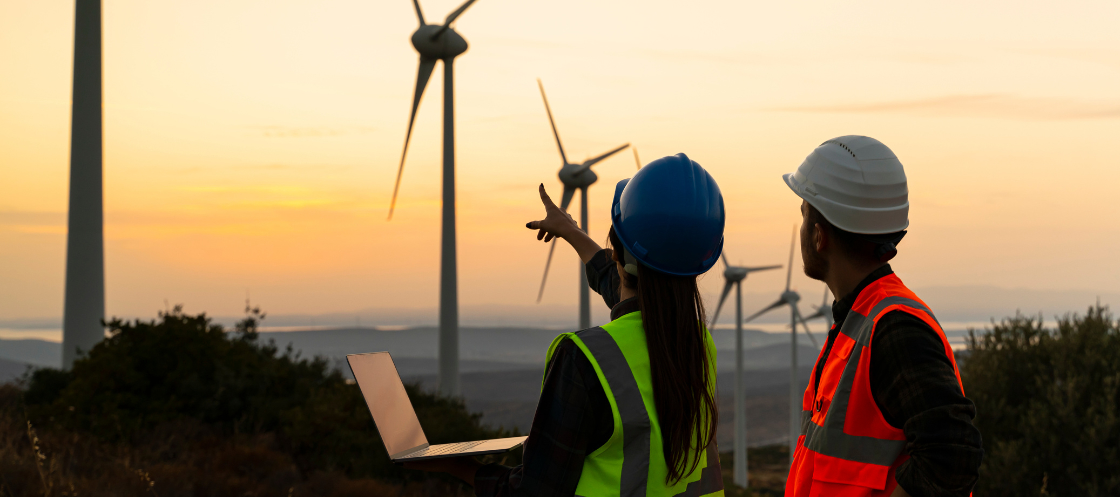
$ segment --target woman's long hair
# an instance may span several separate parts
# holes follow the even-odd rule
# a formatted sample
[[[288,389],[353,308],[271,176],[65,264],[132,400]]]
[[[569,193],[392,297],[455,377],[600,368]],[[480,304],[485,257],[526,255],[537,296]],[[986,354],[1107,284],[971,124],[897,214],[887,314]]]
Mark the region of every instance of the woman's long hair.
[[[696,276],[676,276],[662,273],[638,264],[638,277],[625,273],[623,284],[638,290],[639,305],[648,346],[655,404],[661,430],[664,454],[668,469],[667,484],[673,485],[697,469],[702,452],[714,440],[718,419],[714,380],[709,374],[714,352],[707,349],[706,333],[701,324],[706,322],[703,304],[697,285]],[[614,259],[625,265],[622,254],[623,246],[612,226],[609,235]]]

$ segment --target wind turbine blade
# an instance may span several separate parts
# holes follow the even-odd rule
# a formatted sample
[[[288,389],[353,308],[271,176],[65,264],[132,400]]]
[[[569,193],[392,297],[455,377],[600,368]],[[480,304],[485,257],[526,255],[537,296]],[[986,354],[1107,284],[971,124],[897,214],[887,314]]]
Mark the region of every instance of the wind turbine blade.
[[[424,17],[422,13],[421,8],[417,0],[413,0],[414,6],[421,26],[425,26],[426,24]]]
[[[565,186],[563,193],[560,207],[562,211],[566,212],[569,205],[575,194],[576,188],[572,187]]]
[[[722,307],[732,288],[733,282],[727,281],[724,288],[715,312],[712,318],[711,323],[711,327],[714,328],[717,322],[720,311]]]
[[[809,316],[804,318],[805,321],[813,320],[819,318],[824,317],[824,315],[822,311],[819,310],[813,314]]]
[[[781,265],[773,265],[769,266],[755,267],[751,267],[743,268],[749,273],[753,272],[757,272],[775,269],[781,268]]]
[[[629,147],[629,144],[625,144],[601,155],[597,157],[588,160],[583,163],[574,174],[578,174],[588,169],[595,164],[628,147]]]
[[[788,291],[790,290],[793,263],[794,249],[796,238],[797,227],[795,225],[793,234],[791,237],[791,246],[789,260],[789,264],[787,272],[787,280],[785,290]]]
[[[784,300],[778,300],[778,301],[752,315],[744,320],[744,323],[747,323],[760,316],[772,310],[787,304]]]
[[[808,327],[806,321],[801,315],[799,311],[795,305],[791,305],[792,312],[793,312],[797,320],[797,321],[801,323],[806,334],[815,348],[819,348],[818,344]]]
[[[729,266],[729,263],[728,263],[726,255],[726,251],[723,251],[721,255],[721,259],[726,270]]]
[[[637,169],[640,170],[642,166],[636,147],[633,147],[632,150],[635,158]]]
[[[445,21],[444,26],[450,25],[460,15],[472,5],[476,0],[467,0],[467,1],[446,17]]]
[[[433,71],[437,59],[426,58],[422,56],[419,63],[418,73],[408,128],[396,179],[388,216],[391,221],[393,213],[401,179],[403,173],[403,169],[416,113],[422,96]]]
[[[555,249],[556,243],[556,239],[554,238],[551,244],[550,249],[540,287],[538,294],[537,303],[541,303],[540,302],[543,296],[543,291],[545,287],[553,253]]]
[[[450,28],[451,23],[471,5],[476,0],[469,0],[457,9],[448,15],[444,23],[430,38],[431,40],[435,40],[446,31]]]
[[[565,152],[564,152],[550,109],[541,80],[538,78],[538,84],[550,123],[560,154],[565,165],[568,163]]]

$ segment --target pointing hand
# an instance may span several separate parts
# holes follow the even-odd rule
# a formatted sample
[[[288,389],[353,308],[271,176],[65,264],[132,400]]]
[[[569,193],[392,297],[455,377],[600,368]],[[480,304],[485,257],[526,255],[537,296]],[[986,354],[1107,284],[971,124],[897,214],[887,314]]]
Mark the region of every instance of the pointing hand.
[[[577,223],[571,216],[560,209],[551,199],[546,192],[542,182],[539,188],[541,199],[545,209],[546,215],[543,220],[536,221],[532,221],[526,224],[527,229],[538,230],[537,239],[545,242],[549,242],[554,238],[564,238],[574,230],[579,231]]]

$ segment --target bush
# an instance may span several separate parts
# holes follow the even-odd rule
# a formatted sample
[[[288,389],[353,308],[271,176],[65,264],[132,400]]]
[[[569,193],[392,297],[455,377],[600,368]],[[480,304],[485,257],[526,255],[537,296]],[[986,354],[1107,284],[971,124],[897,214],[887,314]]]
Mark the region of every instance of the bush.
[[[256,328],[263,315],[255,309],[230,332],[203,315],[185,315],[178,306],[155,320],[126,322],[115,318],[106,324],[111,335],[97,345],[68,372],[46,369],[37,370],[27,379],[24,397],[28,419],[41,430],[73,433],[95,438],[98,444],[138,447],[151,445],[152,439],[182,438],[184,425],[197,433],[183,449],[154,451],[172,459],[205,441],[223,437],[280,452],[286,463],[261,463],[262,468],[294,463],[302,480],[322,472],[340,473],[352,478],[375,477],[401,482],[412,473],[391,464],[358,387],[349,383],[322,358],[304,359],[289,348],[281,352],[272,342],[260,344]],[[405,386],[431,444],[511,436],[507,431],[481,426],[479,414],[468,413],[462,401],[424,392],[416,385]]]
[[[1018,315],[994,325],[990,332],[980,336],[970,331],[967,360],[963,361],[961,372],[967,395],[977,404],[976,424],[983,435],[985,456],[976,490],[977,496],[1062,495],[1092,496],[1120,495],[1120,391],[1120,325],[1106,307],[1097,304],[1083,316],[1072,314],[1059,318],[1056,329],[1045,329],[1042,319]]]

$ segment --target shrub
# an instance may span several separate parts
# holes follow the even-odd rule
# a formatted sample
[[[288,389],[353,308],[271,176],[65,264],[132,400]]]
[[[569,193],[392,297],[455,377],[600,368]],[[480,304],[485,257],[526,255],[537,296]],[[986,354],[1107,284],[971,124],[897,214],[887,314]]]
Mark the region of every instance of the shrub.
[[[99,343],[68,372],[46,369],[36,370],[28,380],[24,398],[29,419],[40,428],[86,434],[104,443],[137,446],[148,443],[152,437],[173,437],[177,426],[198,425],[207,433],[230,437],[267,435],[274,441],[269,443],[295,463],[303,477],[318,472],[335,472],[354,477],[376,477],[400,481],[411,473],[391,464],[358,387],[349,383],[322,358],[303,359],[289,347],[281,352],[273,342],[260,343],[256,328],[263,315],[254,309],[230,332],[204,315],[185,315],[178,306],[155,320],[126,322],[118,319],[106,323],[111,336]],[[432,444],[509,436],[509,432],[480,425],[481,415],[468,413],[462,401],[424,392],[416,385],[405,387]]]
[[[1020,315],[995,323],[989,333],[978,336],[971,330],[968,342],[969,357],[962,363],[961,372],[967,395],[977,404],[976,424],[983,435],[985,455],[976,492],[977,496],[1062,495],[1120,495],[1120,388],[1120,325],[1105,306],[1091,306],[1084,316],[1070,314],[1058,319],[1056,330],[1045,328],[1042,319]]]

